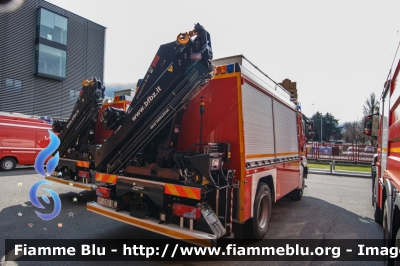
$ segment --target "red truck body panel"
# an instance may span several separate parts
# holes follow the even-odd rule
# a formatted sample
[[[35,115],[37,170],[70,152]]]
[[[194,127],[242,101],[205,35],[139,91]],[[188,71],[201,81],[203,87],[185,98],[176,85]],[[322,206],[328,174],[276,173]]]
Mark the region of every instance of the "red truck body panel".
[[[387,164],[385,174],[385,178],[389,178],[398,191],[400,188],[400,124],[400,86],[400,82],[399,84],[400,78],[399,74],[400,66],[400,61],[399,61],[391,81],[390,94],[390,98],[389,103],[386,104],[386,108],[389,108],[388,127],[388,133]]]
[[[202,131],[202,142],[210,143],[219,142],[226,142],[231,144],[231,155],[230,162],[224,163],[224,167],[236,170],[235,176],[232,182],[241,184],[239,193],[240,201],[245,206],[239,210],[239,220],[243,222],[252,217],[252,205],[256,191],[257,185],[250,185],[254,182],[258,183],[260,173],[265,173],[265,177],[271,173],[275,173],[275,201],[283,197],[295,189],[299,187],[299,180],[301,180],[300,163],[300,159],[289,161],[282,161],[269,165],[265,165],[257,167],[246,168],[247,163],[251,160],[260,157],[265,157],[265,154],[247,154],[245,148],[245,126],[242,101],[243,91],[247,88],[243,87],[243,81],[250,85],[250,80],[245,77],[241,72],[226,74],[216,76],[192,98],[183,117],[177,150],[186,150],[191,144],[200,142],[200,106],[201,96],[205,96],[205,113],[203,114]],[[271,97],[277,101],[281,100],[269,94],[255,83],[251,83],[252,87]],[[296,128],[301,131],[293,137],[303,136],[301,124],[301,115],[294,123],[299,123]],[[269,155],[270,156],[286,156],[283,152]],[[304,145],[299,139],[299,147]],[[298,150],[296,155],[299,157],[300,153]],[[253,179],[253,175],[258,175],[257,177]],[[269,138],[274,138],[274,136],[269,136]]]

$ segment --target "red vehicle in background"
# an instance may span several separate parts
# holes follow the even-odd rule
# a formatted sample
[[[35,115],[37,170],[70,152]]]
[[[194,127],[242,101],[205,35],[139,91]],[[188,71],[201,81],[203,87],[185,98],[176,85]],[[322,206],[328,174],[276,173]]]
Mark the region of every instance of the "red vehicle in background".
[[[8,113],[0,114],[0,170],[5,171],[13,170],[17,164],[24,165],[33,165],[37,154],[49,144],[49,135],[48,130],[53,127],[50,123],[39,118],[32,118]]]

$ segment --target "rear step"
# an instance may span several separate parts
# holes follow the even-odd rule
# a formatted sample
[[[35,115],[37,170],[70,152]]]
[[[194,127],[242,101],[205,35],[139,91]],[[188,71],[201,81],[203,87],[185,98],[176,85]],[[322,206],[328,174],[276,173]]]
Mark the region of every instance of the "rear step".
[[[173,238],[177,239],[197,245],[204,246],[216,246],[218,236],[195,230],[191,230],[187,228],[183,228],[177,225],[173,224],[160,224],[158,220],[147,217],[145,218],[138,218],[130,216],[129,212],[125,211],[116,212],[115,209],[108,208],[101,205],[95,202],[88,202],[87,205],[87,210],[91,211],[98,214],[144,229],[167,236]]]
[[[226,234],[226,230],[222,224],[221,223],[219,219],[214,212],[209,206],[207,202],[202,202],[204,203],[199,203],[198,206],[200,207],[201,211],[202,214],[205,219],[210,227],[213,233],[219,238],[225,235]]]
[[[74,187],[83,189],[91,191],[96,190],[97,186],[93,184],[86,184],[84,183],[71,180],[64,180],[64,179],[52,176],[46,176],[45,179],[58,183],[71,186]]]

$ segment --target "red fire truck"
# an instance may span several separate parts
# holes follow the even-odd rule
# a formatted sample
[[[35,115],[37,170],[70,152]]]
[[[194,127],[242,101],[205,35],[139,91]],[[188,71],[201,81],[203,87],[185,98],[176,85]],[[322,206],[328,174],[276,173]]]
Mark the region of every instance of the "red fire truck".
[[[48,130],[52,130],[52,125],[38,118],[29,118],[28,116],[2,112],[0,115],[0,170],[6,171],[13,170],[17,164],[24,165],[33,165],[37,155],[40,151],[48,146],[49,142],[49,135]]]
[[[313,130],[307,126],[299,107],[291,101],[289,93],[255,66],[243,56],[234,56],[211,61],[212,55],[210,36],[198,23],[193,31],[179,35],[176,41],[162,45],[153,60],[126,113],[119,113],[111,108],[106,109],[100,119],[107,128],[112,128],[112,133],[101,145],[85,147],[82,156],[76,137],[70,137],[83,122],[97,113],[90,101],[99,102],[104,90],[100,81],[95,79],[83,83],[82,91],[70,119],[57,129],[61,142],[59,171],[71,175],[73,165],[86,163],[90,178],[91,188],[96,190],[97,202],[87,203],[89,211],[167,236],[205,245],[215,243],[217,239],[233,235],[238,238],[249,237],[259,239],[265,236],[271,216],[272,203],[286,196],[298,201],[302,198],[305,179],[308,173],[305,146],[307,135]],[[76,185],[79,181],[69,180],[69,185]],[[71,162],[72,168],[66,163]]]
[[[378,152],[374,158],[372,165],[372,203],[374,207],[374,211],[375,221],[383,224],[384,233],[384,237],[388,246],[395,246],[400,247],[399,241],[394,241],[400,239],[400,136],[400,118],[399,114],[400,106],[400,77],[399,73],[400,69],[399,53],[393,62],[394,64],[390,71],[382,93],[380,109],[381,114],[374,114],[370,115],[365,118],[365,134],[377,137]]]

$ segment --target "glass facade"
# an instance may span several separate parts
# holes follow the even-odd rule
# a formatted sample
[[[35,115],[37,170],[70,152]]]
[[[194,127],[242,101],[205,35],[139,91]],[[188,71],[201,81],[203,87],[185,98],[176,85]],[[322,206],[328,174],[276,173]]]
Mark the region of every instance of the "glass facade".
[[[38,76],[61,80],[66,80],[66,74],[67,38],[68,18],[62,16],[43,8],[38,9],[37,26],[36,56],[36,75]]]
[[[13,12],[0,13],[0,112],[15,112],[33,116],[42,116],[63,118],[68,119],[72,112],[80,92],[82,78],[96,77],[103,81],[104,75],[104,60],[106,29],[105,27],[53,4],[46,0],[18,0],[21,4],[18,9]],[[0,0],[0,6],[5,1]]]
[[[68,18],[61,16],[42,8],[39,12],[40,12],[40,37],[51,41],[67,45],[67,30]]]
[[[40,73],[58,77],[65,78],[66,70],[66,51],[65,51],[48,46],[46,45],[40,44],[37,46],[38,60],[38,73]]]
[[[78,98],[80,91],[70,90],[70,98],[69,98],[71,102],[76,102]]]
[[[6,87],[5,87],[7,92],[17,93],[21,93],[22,82],[19,80],[14,79],[6,78]]]

